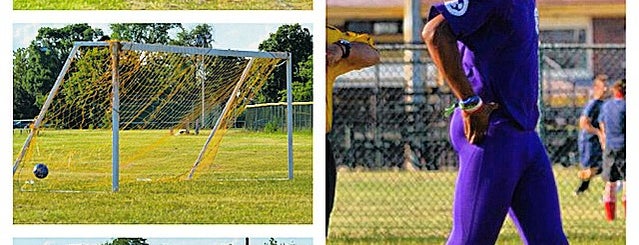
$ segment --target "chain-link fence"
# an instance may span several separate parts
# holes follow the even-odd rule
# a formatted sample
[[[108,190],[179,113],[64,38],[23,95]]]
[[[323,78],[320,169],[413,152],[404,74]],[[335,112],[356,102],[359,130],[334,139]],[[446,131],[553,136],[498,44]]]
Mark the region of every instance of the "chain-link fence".
[[[457,157],[451,146],[448,136],[448,119],[442,113],[455,99],[450,90],[442,83],[424,45],[393,45],[379,47],[383,61],[375,66],[341,76],[336,81],[334,89],[334,119],[331,137],[339,170],[336,203],[331,222],[331,238],[432,238],[441,243],[448,235],[451,225],[452,199],[457,166]],[[616,237],[625,235],[625,219],[606,224],[600,199],[603,182],[599,180],[592,183],[591,190],[584,195],[574,197],[573,192],[579,183],[577,177],[577,119],[588,97],[592,79],[597,74],[605,72],[612,80],[625,77],[625,45],[542,45],[540,49],[541,74],[540,105],[542,112],[539,129],[554,166],[562,208],[562,217],[567,235],[572,238]],[[513,227],[508,220],[501,232],[508,236],[517,236]],[[622,208],[617,215],[623,217]]]
[[[287,126],[287,104],[283,102],[281,103],[269,103],[252,105],[248,105],[242,115],[239,116],[235,123],[235,127],[251,130],[281,131],[285,131]],[[295,102],[292,104],[293,114],[293,130],[312,130],[312,102]]]

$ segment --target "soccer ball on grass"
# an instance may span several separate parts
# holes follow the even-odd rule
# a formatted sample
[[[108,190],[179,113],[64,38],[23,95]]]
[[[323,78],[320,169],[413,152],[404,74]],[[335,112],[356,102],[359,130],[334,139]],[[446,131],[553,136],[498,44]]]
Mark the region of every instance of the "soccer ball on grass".
[[[33,170],[34,176],[40,179],[42,179],[48,176],[49,171],[47,166],[46,165],[42,163],[37,163],[39,164],[36,164]]]

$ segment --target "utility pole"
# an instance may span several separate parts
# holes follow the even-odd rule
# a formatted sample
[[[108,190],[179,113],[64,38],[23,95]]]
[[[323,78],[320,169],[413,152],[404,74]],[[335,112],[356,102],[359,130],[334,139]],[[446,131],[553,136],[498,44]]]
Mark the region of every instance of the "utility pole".
[[[416,126],[411,128],[409,134],[419,135],[418,132],[424,128],[424,121],[418,112],[422,108],[425,101],[425,68],[420,60],[423,51],[415,48],[415,44],[422,44],[421,34],[423,23],[421,15],[421,0],[404,0],[404,11],[403,24],[404,44],[408,46],[404,51],[404,78],[407,85],[405,89],[404,108],[407,121],[412,123]],[[413,164],[410,159],[412,159],[413,152],[422,148],[423,140],[419,137],[411,137],[411,142],[407,143],[410,150],[408,154],[405,154],[405,160],[404,165],[408,169],[412,169]]]
[[[420,50],[408,49],[404,51],[405,71],[405,78],[408,84],[407,91],[410,96],[407,102],[420,103],[424,101],[424,77],[421,76],[419,67],[422,51]],[[421,0],[404,0],[404,13],[403,24],[404,44],[417,44],[422,42],[421,37],[421,33],[423,26],[423,22],[421,16]]]

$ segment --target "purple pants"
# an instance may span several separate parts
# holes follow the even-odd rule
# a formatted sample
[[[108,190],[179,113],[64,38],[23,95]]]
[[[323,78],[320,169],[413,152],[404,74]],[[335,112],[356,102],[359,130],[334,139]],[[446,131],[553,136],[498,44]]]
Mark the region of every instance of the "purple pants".
[[[544,147],[535,131],[522,131],[513,121],[496,119],[497,116],[491,117],[491,124],[484,140],[477,145],[470,144],[464,136],[462,115],[458,111],[453,115],[450,132],[453,145],[459,156],[460,164],[453,205],[453,227],[447,244],[495,244],[507,212],[511,216],[525,244],[569,244],[562,229],[557,190],[550,163]]]

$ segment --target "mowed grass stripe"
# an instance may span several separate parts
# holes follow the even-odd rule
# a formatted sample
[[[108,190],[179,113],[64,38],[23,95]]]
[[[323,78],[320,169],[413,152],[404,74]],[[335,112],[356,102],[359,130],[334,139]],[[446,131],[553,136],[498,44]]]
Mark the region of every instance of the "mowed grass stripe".
[[[42,181],[36,181],[34,191],[26,192],[20,190],[24,181],[14,181],[14,223],[157,223],[234,224],[238,223],[257,224],[270,223],[281,224],[309,224],[312,220],[312,133],[300,132],[294,134],[295,175],[293,180],[258,180],[257,177],[286,177],[286,135],[282,133],[261,133],[233,130],[227,133],[220,148],[218,157],[210,169],[199,169],[200,174],[193,180],[174,179],[143,181],[128,180],[148,171],[153,172],[186,171],[192,164],[193,159],[183,160],[185,150],[192,148],[198,148],[192,152],[199,152],[199,148],[191,145],[206,139],[206,135],[173,136],[176,149],[159,151],[165,158],[140,159],[123,167],[121,189],[118,193],[110,193],[110,160],[103,166],[92,168],[70,168],[52,169],[51,175]],[[83,149],[102,148],[89,145],[86,140],[74,146],[79,153]],[[14,152],[21,147],[25,136],[14,135]],[[132,138],[148,140],[160,132],[145,132]],[[67,138],[82,137],[86,132],[64,132]],[[63,193],[49,191],[58,189],[79,189],[81,192]],[[218,181],[219,178],[244,178],[248,181]],[[30,173],[29,167],[24,167],[22,180],[26,180]],[[172,166],[174,162],[185,162],[187,168]],[[38,139],[54,138],[47,134]],[[247,147],[249,152],[256,151],[261,153],[245,154]],[[126,143],[135,149],[136,143]],[[123,131],[123,135],[136,133]]]
[[[179,0],[175,1],[163,0],[117,0],[109,1],[87,0],[14,0],[13,5],[15,10],[145,10],[242,10],[308,10],[312,9],[313,0],[248,0],[244,1],[224,0]]]

